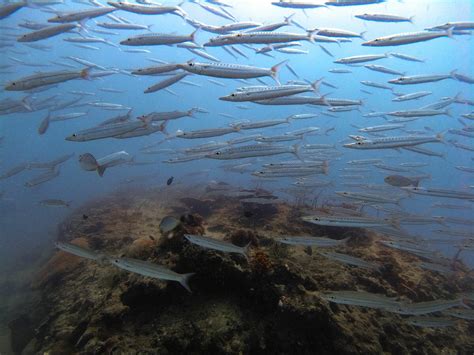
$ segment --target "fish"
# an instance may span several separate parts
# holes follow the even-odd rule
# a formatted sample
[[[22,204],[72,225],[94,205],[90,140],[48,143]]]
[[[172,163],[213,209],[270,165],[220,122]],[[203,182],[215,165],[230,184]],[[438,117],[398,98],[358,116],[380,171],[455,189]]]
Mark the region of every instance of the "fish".
[[[44,86],[56,84],[75,79],[89,79],[90,75],[90,69],[86,68],[78,71],[66,71],[44,72],[21,78],[10,82],[5,86],[5,90],[10,91],[24,91],[33,89]]]
[[[398,75],[404,75],[405,73],[392,69],[383,66],[371,64],[366,64],[368,65],[364,65],[365,68],[378,72],[389,74]]]
[[[324,237],[302,236],[283,236],[275,239],[278,242],[283,244],[294,245],[324,247],[334,247],[338,246],[343,245],[347,242],[348,238],[339,240]]]
[[[408,85],[425,83],[436,82],[442,80],[449,79],[453,79],[453,72],[449,73],[451,74],[443,75],[436,75],[438,74],[432,75],[430,74],[426,75],[422,74],[423,75],[407,76],[402,76],[398,78],[387,81],[392,84],[403,85]]]
[[[425,188],[417,186],[406,186],[404,187],[400,187],[404,190],[411,193],[429,196],[443,197],[447,198],[458,199],[469,200],[474,201],[474,194],[467,191],[459,190],[444,189],[434,188]]]
[[[384,178],[384,181],[388,184],[392,186],[399,187],[413,186],[418,187],[419,183],[423,179],[427,177],[408,177],[400,175],[389,175]]]
[[[189,73],[185,72],[182,73],[179,73],[159,82],[151,86],[144,90],[145,95],[146,94],[156,92],[160,90],[164,89],[176,83],[181,80],[185,77],[189,75]]]
[[[114,7],[114,10],[118,9],[129,12],[144,15],[160,15],[170,13],[174,13],[180,15],[184,13],[180,6],[165,6],[158,4],[149,4],[145,5],[132,3],[124,1],[115,2],[113,1],[108,1],[107,4]]]
[[[360,55],[341,58],[336,60],[334,63],[343,64],[356,64],[361,63],[378,60],[383,59],[388,57],[388,54],[372,54],[368,55]]]
[[[80,165],[84,170],[89,171],[97,171],[101,178],[104,174],[106,169],[115,166],[123,164],[130,163],[133,159],[127,152],[123,151],[119,151],[108,155],[101,158],[97,159],[90,153],[85,153],[79,156],[79,161]]]
[[[354,17],[368,21],[383,22],[412,22],[414,17],[415,16],[407,17],[397,15],[387,14],[374,14],[364,13],[366,14],[354,15]]]
[[[287,62],[286,60],[276,64],[270,68],[262,68],[245,65],[225,63],[201,63],[193,61],[189,61],[184,64],[179,64],[178,67],[191,73],[201,75],[222,78],[254,78],[268,76],[275,80],[278,84],[279,83],[277,75],[280,67]]]
[[[298,0],[278,0],[280,1],[275,1],[271,2],[272,5],[284,8],[303,9],[310,9],[322,7],[328,7],[324,4],[319,3],[315,2]]]
[[[165,64],[161,64],[157,66],[153,66],[149,67],[136,69],[131,71],[132,74],[137,75],[153,75],[165,73],[173,71],[179,69],[179,63],[169,63]]]
[[[177,130],[176,137],[180,138],[189,139],[193,139],[206,138],[220,136],[232,133],[239,132],[241,127],[237,124],[236,126],[220,128],[215,128],[198,130],[190,131],[185,131]]]
[[[165,216],[161,221],[159,227],[161,233],[166,234],[171,232],[179,226],[181,225],[181,221],[172,216]]]
[[[55,246],[59,249],[67,253],[84,258],[95,261],[100,262],[104,261],[108,257],[104,254],[100,253],[79,246],[71,243],[56,241]]]
[[[393,52],[389,52],[390,56],[400,59],[408,61],[417,62],[424,62],[424,60],[422,59],[417,58],[413,56],[408,55],[401,53]]]
[[[353,192],[345,191],[335,191],[336,194],[343,197],[359,200],[370,203],[386,203],[395,204],[399,205],[400,201],[400,198],[392,198],[374,194],[370,193]]]
[[[5,3],[0,6],[0,20],[8,17],[19,10],[28,5],[27,1],[19,1],[17,2],[9,3]]]
[[[462,299],[454,299],[452,300],[438,300],[423,302],[410,303],[402,302],[400,309],[396,313],[407,315],[423,315],[442,311],[459,306],[463,307],[468,308],[464,303]]]
[[[180,283],[189,293],[191,290],[188,283],[190,278],[196,273],[180,274],[162,266],[150,262],[129,258],[110,258],[111,263],[121,269],[148,277],[171,281],[176,281]]]
[[[364,217],[354,216],[350,217],[342,216],[336,216],[314,215],[310,215],[301,217],[302,220],[309,223],[326,226],[344,227],[367,228],[381,226],[385,226],[395,224],[396,226],[396,221],[388,219],[379,219],[368,217]]]
[[[450,309],[444,311],[443,314],[457,318],[468,320],[474,320],[474,310],[466,309]]]
[[[250,101],[256,101],[269,100],[297,94],[310,91],[318,92],[322,80],[320,79],[309,85],[293,85],[267,86],[258,86],[241,88],[234,92],[226,96],[221,97],[218,99],[225,101],[237,102]]]
[[[138,35],[130,37],[120,42],[120,44],[130,46],[158,45],[168,45],[186,42],[195,42],[195,34],[197,30],[188,35],[167,34],[163,33],[151,33]]]
[[[168,186],[172,184],[174,177],[171,177],[167,179],[166,184]]]
[[[20,173],[28,168],[29,164],[25,163],[20,163],[22,164],[17,165],[0,175],[0,180],[2,180],[11,177]]]
[[[371,262],[366,261],[360,258],[355,257],[345,254],[335,252],[321,251],[317,252],[322,255],[331,260],[337,261],[342,263],[373,270],[377,270],[381,267],[378,264]]]
[[[426,31],[405,33],[397,34],[386,36],[380,37],[373,40],[362,43],[363,46],[394,46],[410,44],[415,43],[422,42],[438,38],[445,37],[453,38],[453,30],[454,29],[450,28],[445,31],[441,32],[434,32]]]
[[[40,206],[41,205],[53,207],[70,207],[70,202],[68,202],[58,199],[47,199],[39,201]]]
[[[393,298],[387,297],[381,294],[370,293],[362,291],[332,291],[326,292],[319,295],[322,299],[331,302],[341,304],[351,305],[364,307],[375,308],[391,311],[393,309],[399,307],[400,303]]]
[[[78,27],[79,25],[66,23],[67,24],[62,24],[55,26],[49,26],[23,35],[17,38],[17,42],[33,42],[53,37],[62,33],[70,31]]]
[[[66,137],[65,139],[69,141],[83,142],[93,140],[107,138],[112,137],[129,132],[141,127],[145,127],[146,123],[140,120],[135,121],[127,121],[118,123],[108,124],[101,126],[94,127],[87,129],[81,130]]]
[[[59,169],[54,168],[50,169],[49,169],[44,173],[28,181],[23,185],[26,187],[33,187],[42,184],[51,180],[59,176]]]
[[[287,146],[276,145],[260,144],[251,145],[227,148],[210,153],[205,155],[207,158],[223,160],[236,159],[240,159],[254,157],[275,155],[291,153],[297,156],[299,155],[299,145]]]
[[[184,236],[187,240],[193,244],[199,245],[204,248],[216,250],[221,251],[228,253],[236,253],[242,255],[249,261],[248,250],[251,244],[250,241],[246,246],[242,247],[237,246],[231,243],[205,236],[200,235],[184,234]]]
[[[417,99],[433,94],[429,91],[419,91],[421,92],[416,92],[408,94],[404,94],[396,97],[397,98],[392,99],[392,101],[399,102]]]
[[[204,43],[204,47],[212,47],[230,45],[242,43],[253,44],[263,44],[284,43],[305,40],[313,42],[316,36],[312,33],[305,33],[273,32],[259,31],[261,32],[241,32],[214,37],[210,38],[208,42]]]
[[[77,11],[68,12],[59,14],[55,17],[48,19],[48,22],[53,23],[62,23],[79,22],[86,19],[89,19],[109,14],[115,11],[115,8],[105,7],[95,7],[95,8]]]
[[[390,137],[376,138],[371,140],[365,139],[356,141],[358,142],[345,144],[343,146],[347,148],[356,149],[384,149],[403,148],[428,143],[438,143],[443,142],[443,136],[439,134],[435,136],[400,136]]]

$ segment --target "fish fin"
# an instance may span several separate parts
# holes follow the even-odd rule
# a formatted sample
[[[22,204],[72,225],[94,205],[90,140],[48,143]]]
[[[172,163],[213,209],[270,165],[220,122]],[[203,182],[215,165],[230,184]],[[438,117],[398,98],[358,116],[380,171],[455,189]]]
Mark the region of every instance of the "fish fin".
[[[194,273],[186,273],[181,275],[181,280],[180,278],[179,282],[188,292],[192,293],[191,289],[190,288],[188,283],[190,278],[194,275],[196,274]]]
[[[97,167],[97,171],[100,177],[102,177],[104,175],[106,168],[107,167],[101,166],[100,165]]]
[[[276,81],[278,85],[281,85],[279,80],[278,78],[278,74],[280,69],[282,65],[288,62],[288,60],[285,60],[271,67],[271,77]]]

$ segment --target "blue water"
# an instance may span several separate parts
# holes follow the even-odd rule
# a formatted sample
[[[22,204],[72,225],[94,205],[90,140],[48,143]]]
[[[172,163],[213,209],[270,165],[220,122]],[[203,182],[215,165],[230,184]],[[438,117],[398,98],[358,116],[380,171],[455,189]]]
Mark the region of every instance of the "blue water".
[[[249,174],[231,174],[219,169],[220,161],[206,160],[176,164],[161,163],[174,155],[147,155],[140,153],[140,148],[164,138],[161,133],[123,140],[110,138],[86,142],[68,142],[65,137],[79,130],[91,127],[123,111],[110,111],[87,106],[62,110],[55,113],[88,112],[86,116],[63,122],[53,122],[45,135],[39,136],[36,129],[47,114],[47,110],[5,115],[0,120],[0,129],[3,140],[0,148],[2,172],[22,162],[49,161],[67,153],[75,153],[74,157],[60,167],[60,177],[30,189],[23,184],[40,172],[31,170],[1,181],[2,199],[0,203],[1,218],[0,258],[8,263],[32,248],[51,248],[57,226],[70,212],[66,209],[47,208],[38,204],[42,199],[56,198],[71,202],[72,208],[106,195],[132,178],[144,187],[163,186],[171,175],[175,177],[175,183],[194,184],[196,179],[185,175],[209,168],[208,176],[202,179],[202,185],[212,180],[228,182],[243,187],[261,186],[273,191],[290,186],[294,179],[283,178],[276,182],[258,181]],[[292,55],[272,51],[273,58],[257,54],[242,46],[238,46],[250,59],[239,56],[235,59],[220,47],[206,49],[209,53],[225,62],[269,67],[287,58],[301,79],[314,80],[322,77],[338,89],[321,86],[321,92],[329,97],[363,100],[361,111],[336,113],[337,117],[320,116],[307,120],[294,120],[290,124],[207,139],[186,140],[177,138],[162,143],[158,148],[178,149],[211,141],[221,141],[260,132],[266,135],[278,134],[310,126],[320,127],[321,132],[334,127],[330,134],[308,135],[304,143],[333,143],[343,155],[329,161],[329,176],[322,178],[333,181],[334,185],[323,189],[318,201],[337,199],[334,191],[356,189],[342,185],[341,168],[349,166],[345,162],[354,159],[381,158],[389,165],[415,161],[430,163],[427,167],[416,169],[433,177],[423,182],[423,186],[468,190],[474,182],[472,173],[462,172],[453,167],[460,165],[473,167],[472,153],[446,144],[426,144],[427,148],[444,154],[446,158],[430,157],[406,151],[352,151],[341,146],[349,134],[358,134],[353,125],[364,127],[385,124],[385,118],[363,118],[362,112],[414,109],[460,93],[463,98],[473,100],[472,87],[468,84],[450,79],[434,83],[395,87],[395,91],[405,93],[426,90],[434,93],[419,100],[400,103],[393,102],[391,91],[365,87],[359,81],[366,80],[385,83],[394,76],[371,71],[363,67],[350,67],[333,63],[339,57],[395,51],[425,59],[424,63],[409,62],[390,57],[373,63],[411,74],[446,74],[455,69],[466,75],[473,75],[473,46],[471,36],[464,35],[395,47],[370,48],[360,46],[363,40],[356,38],[351,43],[323,44],[335,57],[330,57],[315,44],[303,41],[301,49],[309,50],[309,55]],[[77,96],[68,93],[74,90],[93,92],[96,96],[85,96],[81,102],[99,100],[132,107],[134,117],[154,111],[188,110],[193,107],[205,108],[209,113],[197,113],[197,119],[186,117],[170,122],[167,127],[168,132],[226,126],[234,120],[218,114],[223,113],[241,119],[257,120],[283,118],[293,114],[316,113],[326,110],[325,106],[263,106],[250,103],[234,103],[217,100],[244,84],[236,80],[211,78],[225,83],[225,87],[216,86],[202,76],[192,75],[185,79],[203,86],[196,87],[178,83],[170,87],[178,96],[162,91],[150,94],[142,94],[146,88],[159,81],[162,77],[115,75],[93,80],[73,80],[32,96],[42,99],[55,95],[55,100],[70,100]],[[239,21],[251,20],[266,23],[276,22],[294,12],[296,21],[305,28],[330,27],[365,33],[367,39],[397,33],[415,31],[452,21],[472,20],[472,1],[390,1],[370,6],[333,7],[302,11],[274,7],[267,1],[228,1],[234,7],[230,10]],[[0,64],[12,64],[11,72],[1,74],[2,83],[41,71],[65,69],[50,62],[58,61],[74,64],[63,56],[78,56],[105,67],[127,70],[154,65],[148,58],[154,58],[169,62],[184,62],[193,58],[207,62],[184,49],[171,46],[145,46],[151,53],[126,53],[119,49],[136,48],[92,43],[101,50],[83,49],[62,40],[74,34],[64,34],[38,42],[51,47],[50,51],[40,51],[19,43],[3,49]],[[99,157],[124,149],[141,162],[154,162],[150,165],[113,167],[101,178],[95,173],[82,170],[78,162],[78,155],[88,152]],[[118,11],[114,13],[138,24],[154,24],[152,30],[156,32],[190,34],[194,29],[180,17],[172,15],[147,16]],[[460,115],[471,112],[472,106],[452,104],[450,108],[452,117],[442,116],[423,118],[406,124],[406,129],[423,130],[426,125],[436,134],[451,128],[461,129]],[[405,211],[417,214],[453,216],[473,219],[472,210],[431,210],[430,205],[437,201],[455,203],[460,201],[420,196],[403,199],[402,206]],[[53,15],[45,10],[25,8],[2,20],[0,24],[14,29],[1,29],[3,37],[10,33],[19,35],[30,31],[17,27],[18,23],[25,19],[43,23]],[[415,17],[413,23],[379,23],[360,20],[353,16],[364,12],[396,14]],[[222,25],[230,22],[210,13],[187,1],[182,7],[191,17],[207,24]],[[383,185],[383,177],[392,173],[373,168],[360,182]],[[90,32],[92,36],[102,37],[116,44],[129,36],[144,32],[109,30],[120,35],[106,35]],[[59,11],[70,11],[88,8],[80,4],[70,2],[52,7]],[[293,155],[264,158],[253,166],[257,171],[265,161],[293,160]],[[428,234],[439,225],[416,228],[407,227],[408,232]],[[297,79],[283,66],[279,76],[281,82]],[[196,42],[202,44],[215,35],[199,30]],[[36,68],[16,63],[11,57],[28,62],[50,65]],[[2,98],[20,99],[26,94],[3,91]],[[332,74],[327,71],[332,68],[349,68],[352,74]],[[472,146],[472,139],[446,134],[447,139],[454,139]],[[461,254],[466,263],[474,264],[472,251]],[[118,89],[125,93],[109,93],[97,90],[104,87]],[[472,231],[472,226],[449,226],[453,229]],[[297,27],[291,26],[280,31],[301,32]],[[401,135],[401,131],[388,131],[386,135]],[[453,254],[452,248],[440,247],[448,254]],[[309,200],[322,191],[318,190],[308,196]],[[92,19],[85,26],[96,28]],[[262,78],[266,83],[273,85],[271,78]],[[241,104],[247,106],[247,111],[236,107]],[[107,21],[104,16],[96,21]]]

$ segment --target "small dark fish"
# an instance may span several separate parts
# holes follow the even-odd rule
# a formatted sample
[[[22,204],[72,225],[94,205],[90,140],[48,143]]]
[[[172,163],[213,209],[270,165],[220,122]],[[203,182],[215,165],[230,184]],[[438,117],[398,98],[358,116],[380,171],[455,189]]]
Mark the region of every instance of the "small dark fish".
[[[83,213],[82,218],[84,220],[86,220],[90,217],[88,215],[84,214]]]
[[[253,215],[254,214],[250,211],[245,211],[244,214],[245,217],[248,218],[252,217]]]
[[[173,176],[169,178],[166,183],[167,185],[168,186],[172,184],[174,177]]]

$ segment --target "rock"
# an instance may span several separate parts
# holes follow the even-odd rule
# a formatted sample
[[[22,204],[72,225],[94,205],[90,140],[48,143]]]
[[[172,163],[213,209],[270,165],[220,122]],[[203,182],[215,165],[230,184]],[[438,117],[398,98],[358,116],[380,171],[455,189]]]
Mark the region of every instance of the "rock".
[[[32,339],[34,336],[34,327],[30,319],[27,315],[23,314],[8,324],[10,329],[11,339],[11,347],[13,351],[17,354],[21,353],[26,346]]]

